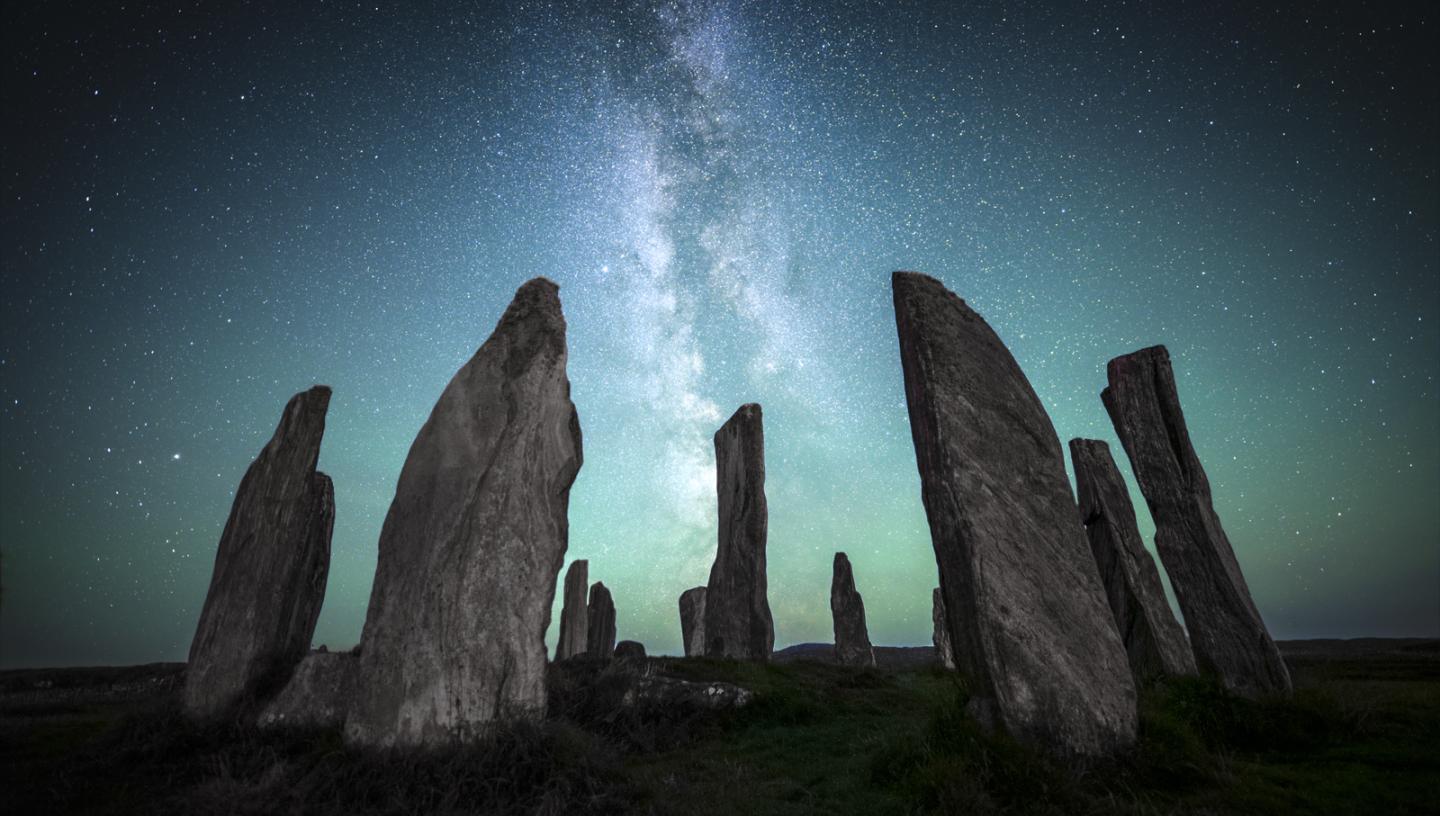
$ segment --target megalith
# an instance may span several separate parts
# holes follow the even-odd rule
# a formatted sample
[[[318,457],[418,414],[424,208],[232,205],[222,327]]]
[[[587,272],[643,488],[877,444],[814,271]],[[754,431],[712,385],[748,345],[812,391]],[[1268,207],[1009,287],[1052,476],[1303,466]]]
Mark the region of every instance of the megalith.
[[[830,601],[833,623],[835,657],[838,664],[853,666],[876,666],[875,655],[868,636],[863,599],[856,589],[852,566],[844,552],[836,552],[833,562]]]
[[[768,512],[764,488],[765,473],[762,411],[759,403],[744,404],[714,435],[719,515],[718,545],[705,596],[705,655],[767,662],[773,647],[773,621],[768,602],[766,564]]]
[[[706,586],[699,586],[690,589],[681,594],[679,602],[684,652],[686,657],[703,656],[705,651],[704,625]]]
[[[596,582],[590,589],[588,611],[587,652],[589,657],[597,659],[608,660],[612,658],[616,644],[616,613],[611,594],[602,582]]]
[[[587,652],[588,622],[586,592],[588,585],[588,560],[575,560],[566,572],[559,635],[555,651],[555,661],[563,660],[582,655]]]

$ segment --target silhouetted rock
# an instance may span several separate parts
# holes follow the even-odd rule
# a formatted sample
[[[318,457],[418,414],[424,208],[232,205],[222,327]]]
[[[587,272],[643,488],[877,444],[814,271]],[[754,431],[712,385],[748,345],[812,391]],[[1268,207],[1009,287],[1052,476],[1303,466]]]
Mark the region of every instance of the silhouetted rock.
[[[768,515],[765,493],[764,439],[761,405],[743,404],[715,434],[719,526],[717,554],[709,578],[705,600],[705,655],[762,661],[767,660],[774,644],[773,623],[767,596],[766,551]]]
[[[555,654],[555,660],[562,660],[585,654],[587,650],[588,628],[588,614],[586,596],[588,584],[588,560],[575,560],[566,573],[564,586],[563,605],[560,620],[560,629]]]
[[[946,617],[942,592],[940,588],[935,587],[932,594],[932,619],[933,627],[932,642],[935,652],[936,662],[943,668],[952,670],[956,668],[953,649]]]
[[[557,578],[568,543],[568,493],[582,461],[581,434],[566,375],[565,323],[555,283],[539,277],[521,286],[490,337],[450,381],[412,445],[380,536],[378,564],[365,625],[356,694],[345,732],[351,742],[378,746],[436,744],[477,739],[496,718],[541,716],[545,703],[546,650],[544,643]]]
[[[588,612],[587,653],[590,658],[609,660],[614,654],[616,642],[616,614],[611,594],[602,582],[596,582],[590,589]]]
[[[1107,366],[1108,384],[1101,397],[1131,464],[1156,526],[1156,547],[1167,572],[1186,622],[1196,662],[1201,671],[1218,676],[1227,687],[1241,694],[1288,693],[1291,688],[1289,673],[1256,608],[1231,545],[1214,510],[1208,478],[1192,446],[1179,400],[1168,351],[1160,345],[1112,359]]]
[[[1069,444],[1076,480],[1080,514],[1117,627],[1126,648],[1132,672],[1138,682],[1155,677],[1195,674],[1196,668],[1189,642],[1169,607],[1155,563],[1143,546],[1128,491],[1104,441],[1073,439]]]
[[[643,659],[647,656],[644,645],[636,641],[630,640],[620,641],[616,646],[613,655],[617,659]]]
[[[706,587],[700,586],[688,590],[681,594],[679,601],[684,652],[685,656],[703,656],[705,647],[704,626]]]
[[[242,702],[252,702],[278,691],[308,650],[325,592],[335,508],[331,480],[316,470],[331,390],[320,385],[291,397],[273,435],[246,472],[240,484],[218,546],[211,583],[190,649],[183,702],[188,715],[198,718],[218,717]]]
[[[316,650],[301,660],[284,689],[261,710],[258,720],[261,727],[340,727],[346,719],[347,708],[354,693],[358,656],[347,652],[331,653]]]
[[[1105,755],[1132,745],[1137,735],[1136,690],[1075,510],[1058,438],[1038,398],[1008,350],[982,318],[936,280],[920,274],[897,272],[893,277],[894,301],[912,433],[956,662],[972,684],[971,712],[983,723],[1062,754]]]
[[[838,552],[834,555],[830,601],[835,639],[835,654],[837,662],[842,665],[861,666],[875,666],[875,655],[868,636],[863,599],[856,589],[852,567],[845,552]]]

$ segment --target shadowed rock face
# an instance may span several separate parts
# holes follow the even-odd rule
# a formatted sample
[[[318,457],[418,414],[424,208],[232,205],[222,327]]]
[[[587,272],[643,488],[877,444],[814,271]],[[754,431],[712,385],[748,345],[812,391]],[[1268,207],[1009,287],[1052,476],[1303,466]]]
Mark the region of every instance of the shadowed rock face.
[[[286,686],[260,713],[258,722],[261,727],[338,727],[344,724],[347,707],[353,694],[358,657],[350,652],[333,653],[316,651],[305,656],[297,666]]]
[[[566,328],[555,283],[540,277],[521,286],[492,334],[449,383],[411,447],[380,537],[378,564],[364,630],[356,696],[345,730],[349,742],[377,746],[437,744],[477,739],[496,717],[541,716],[545,703],[546,652],[544,642],[557,577],[568,544],[568,494],[582,461],[581,433],[566,374]]]
[[[1137,734],[1136,692],[1071,495],[1060,445],[1046,412],[1010,353],[984,320],[932,277],[897,271],[892,282],[910,422],[956,664],[973,683],[972,713],[984,724],[1001,727],[1018,738],[1062,754],[1105,755],[1132,745]]]
[[[588,612],[587,653],[590,658],[609,660],[614,654],[616,643],[616,613],[611,594],[602,582],[597,582],[590,589]]]
[[[835,654],[837,662],[842,665],[861,666],[875,666],[874,652],[868,636],[863,599],[856,589],[852,567],[845,552],[838,552],[834,557],[830,600],[835,638]]]
[[[761,405],[743,404],[715,435],[719,516],[719,539],[716,558],[709,577],[705,599],[705,652],[707,656],[767,661],[773,647],[773,622],[768,602],[766,567],[766,550],[768,515],[765,493],[764,440]]]
[[[704,626],[706,587],[701,586],[686,590],[680,597],[679,601],[684,651],[686,657],[704,655]]]
[[[933,626],[932,643],[935,650],[936,662],[943,668],[952,670],[956,667],[941,588],[935,587],[932,594],[932,620]]]
[[[326,588],[334,514],[333,485],[325,474],[315,471],[331,392],[328,387],[316,386],[291,398],[273,435],[242,478],[218,547],[212,579],[189,654],[184,699],[186,712],[195,719],[220,716],[239,703],[277,692],[307,652]]]
[[[619,641],[615,648],[614,655],[615,659],[642,659],[646,657],[646,651],[644,645],[636,641],[630,640]]]
[[[555,653],[555,660],[569,659],[586,653],[588,633],[588,617],[586,601],[586,591],[588,584],[588,560],[578,560],[572,563],[566,574],[559,635]]]
[[[1108,384],[1101,397],[1131,464],[1156,526],[1156,547],[1170,579],[1187,625],[1196,662],[1201,671],[1218,677],[1228,688],[1242,694],[1288,693],[1291,687],[1289,673],[1254,604],[1231,545],[1214,510],[1208,479],[1190,442],[1167,349],[1160,345],[1112,359],[1107,366]]]
[[[1080,514],[1117,627],[1126,648],[1132,672],[1138,682],[1157,677],[1195,674],[1196,668],[1188,639],[1169,607],[1155,563],[1142,544],[1128,490],[1105,442],[1096,440],[1072,439],[1069,444],[1076,480]]]

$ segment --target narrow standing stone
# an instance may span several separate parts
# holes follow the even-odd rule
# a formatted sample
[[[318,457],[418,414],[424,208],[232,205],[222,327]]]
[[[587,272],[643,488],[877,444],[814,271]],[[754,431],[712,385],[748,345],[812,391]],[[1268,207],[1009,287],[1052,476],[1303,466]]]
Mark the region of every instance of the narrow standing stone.
[[[956,668],[952,644],[949,631],[941,588],[935,587],[932,594],[932,619],[933,627],[932,642],[935,650],[937,663],[945,669],[952,670]]]
[[[699,586],[690,589],[681,594],[679,601],[684,651],[686,657],[703,656],[705,648],[704,627],[706,587]]]
[[[555,654],[555,661],[563,660],[585,654],[587,650],[588,626],[588,616],[586,600],[586,591],[588,584],[588,560],[575,560],[565,574],[563,605],[560,620],[560,629]]]
[[[607,660],[612,658],[616,644],[616,613],[611,594],[602,582],[596,582],[590,589],[588,612],[587,655],[592,658]]]
[[[568,494],[582,461],[581,433],[566,374],[566,327],[555,283],[539,277],[521,286],[490,337],[452,379],[413,442],[380,535],[378,563],[363,634],[355,697],[345,729],[349,742],[374,746],[435,745],[479,739],[498,718],[542,716],[545,703],[546,651],[544,641],[558,574],[568,545]]]
[[[1156,547],[1169,576],[1188,628],[1196,661],[1201,671],[1217,676],[1231,690],[1251,696],[1291,691],[1290,674],[1256,607],[1227,536],[1214,510],[1209,481],[1191,443],[1179,400],[1168,351],[1160,345],[1112,359],[1107,368],[1109,386],[1102,393],[1102,400],[1125,449],[1156,526]]]
[[[246,472],[240,484],[218,546],[212,578],[189,653],[184,694],[185,711],[193,718],[204,719],[223,715],[241,703],[258,702],[281,689],[300,660],[307,654],[325,592],[334,515],[333,487],[328,476],[316,470],[331,390],[322,385],[292,396],[273,435]]]
[[[856,589],[852,567],[845,552],[838,552],[834,555],[830,601],[834,633],[835,660],[841,665],[860,666],[876,666],[874,652],[868,636],[863,599]]]
[[[1133,675],[1138,683],[1156,677],[1196,674],[1196,668],[1190,644],[1168,605],[1155,563],[1143,545],[1126,485],[1104,441],[1073,438],[1069,444],[1075,475],[1081,517],[1117,627],[1128,654]]]
[[[704,633],[707,656],[767,661],[773,648],[773,622],[768,602],[766,568],[767,506],[764,488],[764,441],[761,405],[743,404],[715,434],[719,527],[717,554],[707,584]]]
[[[894,301],[912,433],[956,662],[973,685],[972,711],[980,722],[1061,754],[1106,755],[1133,745],[1137,730],[1136,689],[1076,513],[1058,438],[1041,403],[1008,350],[984,320],[934,278],[898,271],[893,277]]]

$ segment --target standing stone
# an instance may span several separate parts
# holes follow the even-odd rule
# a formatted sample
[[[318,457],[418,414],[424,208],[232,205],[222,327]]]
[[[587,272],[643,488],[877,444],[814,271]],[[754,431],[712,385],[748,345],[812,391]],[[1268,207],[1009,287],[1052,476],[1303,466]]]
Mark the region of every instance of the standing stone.
[[[616,643],[616,613],[611,594],[602,582],[597,582],[590,589],[588,612],[587,653],[589,657],[608,661],[613,655]]]
[[[615,659],[644,659],[647,655],[644,645],[636,641],[630,640],[625,640],[620,642],[615,646],[614,655]]]
[[[685,657],[700,656],[704,655],[704,623],[707,587],[699,586],[685,591],[680,597],[679,601],[684,651]]]
[[[350,652],[335,653],[315,651],[304,657],[296,667],[288,683],[260,712],[257,723],[263,728],[276,727],[299,727],[328,728],[344,726],[346,708],[354,693],[354,677],[358,657]]]
[[[334,514],[333,486],[328,476],[316,470],[331,390],[320,385],[291,397],[273,436],[243,476],[219,542],[211,583],[189,653],[184,694],[185,711],[199,720],[222,715],[238,704],[259,700],[279,690],[308,650],[326,588]]]
[[[1169,607],[1155,563],[1143,545],[1126,485],[1104,441],[1073,438],[1069,444],[1076,480],[1080,514],[1117,627],[1126,648],[1133,675],[1137,683],[1160,676],[1195,675],[1194,657],[1185,634]]]
[[[773,648],[773,622],[767,595],[766,550],[768,516],[765,492],[764,440],[761,405],[743,404],[715,434],[719,519],[718,548],[706,590],[704,635],[706,656],[767,661]]]
[[[830,601],[833,622],[835,657],[838,664],[853,666],[876,666],[874,652],[868,636],[863,599],[856,589],[852,567],[845,552],[837,552],[834,557]]]
[[[980,722],[1061,754],[1105,755],[1134,743],[1137,725],[1135,687],[1075,510],[1058,438],[1041,403],[1009,351],[983,319],[933,277],[899,271],[893,275],[894,302],[912,434],[956,663],[973,684],[972,713]]]
[[[1112,359],[1107,366],[1108,384],[1101,398],[1125,449],[1156,526],[1156,547],[1169,576],[1188,627],[1196,662],[1203,672],[1217,676],[1230,690],[1250,696],[1291,691],[1290,675],[1254,603],[1231,545],[1214,510],[1208,478],[1192,446],[1180,404],[1168,351],[1160,345]]]
[[[937,664],[948,670],[956,669],[952,643],[950,637],[941,588],[935,587],[932,594],[932,617],[933,627],[932,642],[935,650]]]
[[[566,573],[559,636],[555,652],[555,661],[563,660],[585,654],[587,650],[588,626],[588,614],[586,602],[586,589],[588,585],[588,560],[575,560]]]
[[[539,277],[521,286],[490,337],[450,381],[412,445],[380,536],[378,564],[363,635],[356,696],[345,730],[349,742],[374,746],[431,745],[477,739],[496,718],[541,716],[545,703],[546,651],[544,641],[558,575],[568,543],[568,494],[582,461],[581,433],[566,374],[566,327],[555,283]]]

